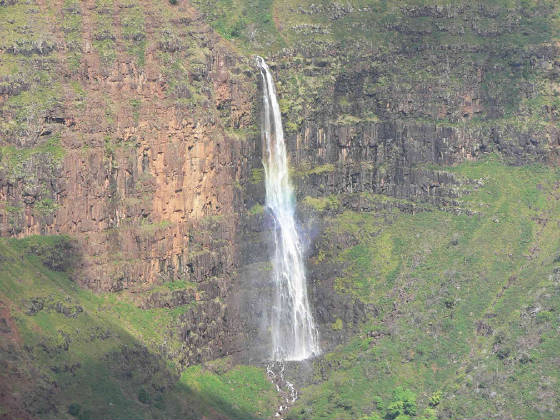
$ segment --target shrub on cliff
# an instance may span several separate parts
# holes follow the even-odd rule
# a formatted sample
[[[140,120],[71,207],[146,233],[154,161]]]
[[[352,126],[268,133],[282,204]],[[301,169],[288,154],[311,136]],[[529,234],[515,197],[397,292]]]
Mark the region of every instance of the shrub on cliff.
[[[388,405],[386,415],[385,417],[390,420],[397,419],[404,419],[409,417],[407,416],[415,416],[417,411],[416,402],[416,395],[412,391],[398,386],[393,393],[393,401]]]
[[[151,399],[149,393],[143,388],[139,391],[138,395],[138,399],[141,403],[145,404],[149,404]]]
[[[73,403],[68,406],[68,412],[71,416],[75,417],[79,416],[80,412],[81,412],[81,408],[80,404],[74,403]]]
[[[54,271],[68,271],[74,266],[77,259],[79,257],[77,245],[70,237],[64,235],[58,236],[46,236],[36,235],[24,239],[21,243],[24,248],[27,255],[34,255],[40,260],[42,264]]]

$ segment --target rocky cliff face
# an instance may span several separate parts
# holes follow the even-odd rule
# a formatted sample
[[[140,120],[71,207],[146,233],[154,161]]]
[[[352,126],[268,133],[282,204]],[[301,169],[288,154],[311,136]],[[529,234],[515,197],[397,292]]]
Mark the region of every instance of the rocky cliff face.
[[[184,335],[194,328],[202,339],[188,346],[210,355],[219,354],[227,335],[224,299],[229,295],[238,260],[236,253],[240,199],[239,184],[248,174],[248,163],[253,159],[255,147],[242,133],[254,127],[253,101],[256,89],[244,58],[240,57],[203,22],[197,12],[185,3],[176,7],[167,4],[163,9],[147,3],[93,2],[71,2],[3,5],[4,32],[21,35],[3,38],[2,60],[13,68],[3,78],[2,102],[3,130],[1,193],[1,234],[19,237],[35,234],[69,234],[78,239],[82,259],[74,277],[79,284],[98,291],[142,290],[143,307],[161,307],[198,302],[197,309],[184,318]],[[150,286],[178,280],[189,282],[195,286],[177,296],[149,293]],[[205,330],[211,320],[217,323],[213,333]],[[35,96],[45,103],[35,103]]]
[[[174,301],[223,302],[210,310],[209,320],[218,317],[225,330],[225,303],[238,269],[252,261],[243,260],[244,236],[243,210],[263,201],[258,176],[251,185],[251,170],[259,170],[258,97],[252,64],[214,33],[196,10],[186,3],[158,10],[150,5],[100,2],[4,5],[4,14],[14,13],[6,30],[21,36],[4,38],[3,55],[12,67],[3,77],[4,141],[2,167],[2,233],[11,236],[65,232],[79,238],[82,260],[76,281],[95,290],[115,291],[138,288],[146,293],[145,307],[172,306]],[[452,175],[424,165],[453,163],[498,150],[514,163],[537,161],[557,162],[560,142],[553,98],[558,70],[558,48],[546,17],[555,6],[544,4],[530,8],[514,19],[517,8],[466,5],[387,8],[382,6],[296,5],[274,5],[275,27],[247,39],[248,28],[236,35],[249,47],[259,49],[266,36],[283,38],[284,48],[273,55],[300,199],[348,193],[376,193],[444,206],[452,205],[461,188]],[[145,292],[145,286],[180,279],[197,284],[179,297]],[[256,259],[264,263],[268,255],[261,248]],[[41,104],[28,100],[35,95],[43,96]]]
[[[445,6],[427,3],[421,6],[363,2],[351,5],[306,3],[285,1],[273,5],[274,28],[256,27],[280,44],[274,44],[264,36],[251,36],[250,25],[236,37],[250,48],[266,49],[273,45],[284,45],[271,57],[276,75],[299,200],[311,204],[302,214],[303,219],[315,218],[315,225],[309,228],[316,234],[325,229],[315,213],[335,202],[334,213],[350,210],[362,211],[378,207],[362,197],[364,193],[380,194],[410,201],[385,203],[385,207],[397,206],[409,213],[424,211],[426,204],[457,213],[470,213],[457,202],[473,186],[439,167],[477,159],[489,153],[498,153],[513,165],[543,162],[554,165],[559,162],[560,134],[557,127],[558,61],[557,23],[546,18],[557,7],[552,2],[526,7],[520,4],[500,5],[459,3]],[[328,326],[344,312],[342,318],[351,325],[358,324],[364,312],[360,304],[355,308],[334,290],[325,277],[336,278],[337,267],[311,273],[316,294],[315,305],[322,314],[323,325]],[[197,2],[212,22],[222,22],[225,17],[211,13],[205,2]],[[312,245],[318,253],[325,243]],[[251,189],[251,197],[263,196]],[[343,237],[342,248],[349,247]],[[328,236],[326,242],[339,240]]]
[[[489,211],[469,202],[469,197],[485,186],[485,178],[458,173],[454,166],[496,155],[511,165],[544,164],[553,167],[560,162],[559,102],[560,52],[556,1],[423,2],[359,1],[348,3],[281,0],[164,2],[101,0],[44,2],[0,1],[0,115],[0,235],[21,238],[37,234],[67,234],[75,239],[80,257],[72,274],[74,281],[102,296],[111,294],[132,303],[144,315],[166,311],[174,315],[153,342],[143,336],[143,342],[183,367],[229,354],[254,362],[266,354],[266,325],[258,321],[266,315],[270,225],[265,208],[259,131],[260,89],[251,54],[265,55],[275,75],[298,199],[300,220],[307,235],[310,293],[326,351],[350,339],[373,321],[392,329],[399,319],[399,304],[409,303],[410,269],[390,259],[400,249],[383,234],[401,217],[427,214],[481,220]],[[382,295],[395,303],[389,312],[382,302],[355,290],[364,277],[376,282],[403,280]],[[383,328],[366,332],[371,339],[390,336]],[[320,365],[318,375],[326,380],[330,366]],[[413,267],[426,257],[412,255]],[[370,260],[387,262],[387,266],[368,265]]]

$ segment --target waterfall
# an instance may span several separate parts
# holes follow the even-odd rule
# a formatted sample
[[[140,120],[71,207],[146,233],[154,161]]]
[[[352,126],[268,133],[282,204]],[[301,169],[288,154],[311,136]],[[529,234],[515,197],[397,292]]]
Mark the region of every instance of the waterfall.
[[[303,255],[303,247],[298,233],[295,215],[295,198],[290,179],[280,111],[273,80],[269,67],[261,57],[257,57],[257,64],[260,70],[263,82],[263,107],[262,136],[264,152],[263,163],[265,174],[266,206],[274,218],[274,242],[275,248],[273,260],[274,301],[271,308],[272,360],[280,361],[295,360],[303,360],[319,353],[318,335],[309,304]]]

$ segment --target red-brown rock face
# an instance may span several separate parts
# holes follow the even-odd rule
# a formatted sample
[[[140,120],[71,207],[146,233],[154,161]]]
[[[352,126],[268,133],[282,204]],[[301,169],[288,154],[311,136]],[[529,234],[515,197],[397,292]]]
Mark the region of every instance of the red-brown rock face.
[[[254,92],[251,79],[240,73],[241,60],[201,22],[196,13],[187,5],[160,11],[147,1],[137,6],[147,28],[143,64],[130,54],[123,24],[127,9],[116,6],[103,11],[90,0],[77,11],[82,17],[82,52],[79,68],[73,73],[68,67],[63,25],[53,15],[45,17],[55,28],[54,36],[60,42],[56,60],[64,95],[57,108],[51,111],[64,124],[48,124],[60,133],[65,155],[55,166],[56,184],[52,194],[57,208],[48,218],[33,212],[33,200],[24,201],[25,186],[21,180],[3,183],[1,199],[12,203],[21,200],[25,203],[22,219],[11,226],[5,214],[2,234],[20,236],[43,233],[66,233],[77,237],[82,245],[83,263],[76,276],[79,283],[95,289],[116,290],[136,284],[210,271],[218,275],[231,271],[235,262],[232,244],[235,234],[235,216],[236,182],[240,177],[248,149],[233,131],[249,126],[252,122],[250,95]],[[114,52],[113,61],[104,60],[96,46],[102,19],[111,21]],[[219,225],[220,238],[202,233],[209,223]],[[221,256],[208,259],[200,255],[215,254],[215,240],[220,241]],[[31,167],[31,171],[44,172],[39,162]],[[216,266],[202,268],[198,264]]]
[[[186,324],[201,325],[198,340],[189,340],[186,346],[196,349],[187,358],[195,359],[226,351],[223,345],[228,329],[222,326],[206,332],[211,318],[219,326],[225,322],[225,303],[237,263],[235,243],[237,220],[241,207],[239,180],[247,174],[246,163],[254,148],[240,133],[254,124],[252,106],[255,89],[253,78],[242,58],[212,32],[188,4],[174,6],[144,1],[128,5],[90,1],[78,3],[71,10],[60,2],[54,5],[36,4],[44,13],[32,16],[33,24],[51,28],[54,48],[47,56],[51,80],[56,86],[55,105],[29,117],[35,128],[22,137],[13,136],[7,143],[26,146],[31,152],[18,156],[22,161],[0,168],[0,233],[4,236],[25,236],[35,234],[68,234],[77,239],[82,256],[74,276],[79,284],[98,291],[145,290],[146,286],[179,279],[196,284],[190,300],[199,302],[195,309],[184,315]],[[81,23],[74,45],[69,40],[68,17],[78,16]],[[164,304],[146,294],[140,298],[140,306]],[[24,62],[31,73],[42,64],[28,60]],[[44,147],[54,137],[56,157]],[[2,92],[2,105],[18,92]],[[38,203],[48,203],[47,211],[39,211]],[[3,116],[15,119],[6,106]],[[70,59],[77,54],[80,60],[75,65]],[[212,339],[215,345],[203,348]]]

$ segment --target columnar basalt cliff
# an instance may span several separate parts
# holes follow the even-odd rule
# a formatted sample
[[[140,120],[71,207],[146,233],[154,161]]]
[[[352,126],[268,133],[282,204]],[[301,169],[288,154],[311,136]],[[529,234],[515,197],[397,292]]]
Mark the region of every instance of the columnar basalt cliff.
[[[134,4],[88,2],[28,6],[38,11],[28,19],[32,28],[52,27],[43,34],[52,40],[52,48],[37,53],[42,61],[29,59],[26,52],[11,51],[6,44],[2,55],[21,66],[21,78],[28,84],[20,89],[8,78],[3,98],[5,124],[1,191],[2,235],[21,237],[34,234],[69,234],[77,239],[82,257],[74,276],[78,284],[99,291],[142,290],[143,306],[172,306],[173,298],[164,294],[150,295],[150,286],[181,279],[197,285],[188,294],[188,301],[200,303],[184,320],[183,330],[196,329],[204,338],[188,344],[189,363],[203,357],[189,352],[202,352],[205,358],[226,352],[225,304],[238,263],[236,249],[240,203],[239,185],[248,173],[255,147],[241,132],[254,127],[253,102],[256,89],[253,76],[242,59],[202,21],[198,13],[187,4],[162,10],[148,3]],[[40,109],[29,107],[22,123],[12,102],[24,93],[40,95],[48,82],[54,86],[51,102]],[[74,36],[81,42],[67,39],[69,18],[81,20]],[[47,71],[49,80],[33,80],[32,71]],[[221,325],[210,334],[205,330],[211,319]],[[24,132],[10,132],[10,122],[21,125]],[[9,30],[17,30],[19,22],[13,22]]]

